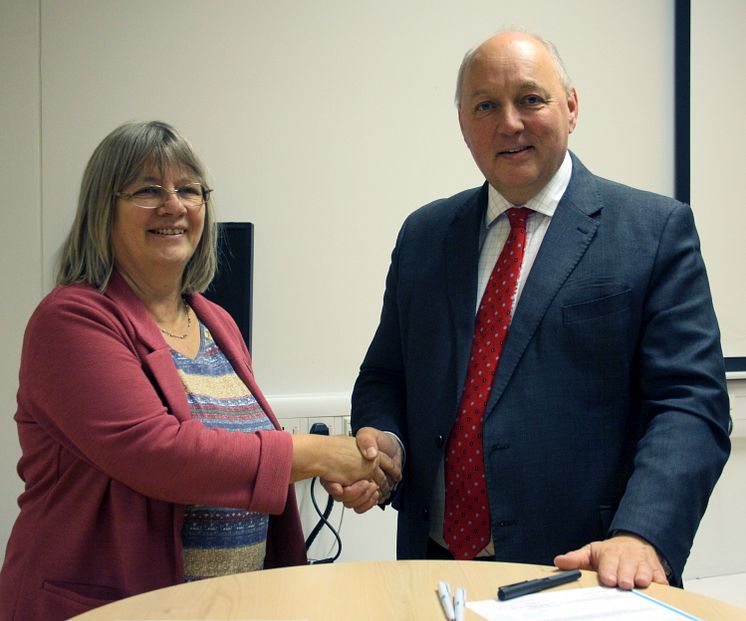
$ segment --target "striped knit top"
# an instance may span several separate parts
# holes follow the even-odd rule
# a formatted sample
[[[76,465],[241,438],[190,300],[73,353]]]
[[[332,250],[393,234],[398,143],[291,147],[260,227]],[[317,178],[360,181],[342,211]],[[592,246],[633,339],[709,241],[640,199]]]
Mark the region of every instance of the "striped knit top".
[[[268,525],[268,515],[232,508],[223,508],[193,505],[186,508],[181,535],[184,558],[185,581],[263,569]],[[248,389],[234,371],[230,363],[212,338],[207,328],[200,321],[200,349],[194,360],[171,349],[171,354],[183,383],[193,418],[209,428],[220,428],[236,432],[251,433],[261,429],[272,429],[273,425]]]

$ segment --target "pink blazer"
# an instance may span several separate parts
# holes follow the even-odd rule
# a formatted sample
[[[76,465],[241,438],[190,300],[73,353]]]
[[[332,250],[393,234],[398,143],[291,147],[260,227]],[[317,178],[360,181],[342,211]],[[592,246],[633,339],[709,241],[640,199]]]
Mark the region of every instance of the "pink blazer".
[[[63,619],[121,598],[183,582],[183,563],[180,536],[184,504],[206,504],[241,508],[271,514],[265,567],[306,563],[303,536],[292,485],[288,485],[292,459],[291,435],[271,430],[248,434],[209,429],[191,418],[185,393],[168,348],[151,316],[122,278],[115,273],[104,295],[86,284],[57,287],[41,302],[29,322],[24,339],[16,416],[22,453],[17,469],[26,486],[19,500],[20,514],[11,533],[0,578],[0,619]],[[277,428],[277,421],[255,380],[250,357],[237,327],[226,311],[197,294],[188,301]]]

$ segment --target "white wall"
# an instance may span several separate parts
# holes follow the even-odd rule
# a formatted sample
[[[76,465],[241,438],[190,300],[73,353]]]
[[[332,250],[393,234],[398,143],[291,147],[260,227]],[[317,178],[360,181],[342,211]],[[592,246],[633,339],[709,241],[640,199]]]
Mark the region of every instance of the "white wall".
[[[746,118],[723,101],[742,101],[746,95],[746,86],[741,69],[746,61],[746,50],[741,32],[746,19],[746,3],[741,0],[692,0],[691,79],[691,201],[698,227],[716,309],[723,334],[725,356],[746,356],[746,332],[744,318],[746,295],[742,273],[746,255],[743,242],[746,217],[742,204],[740,180],[746,161],[742,147],[746,138]],[[731,457],[715,490],[699,530],[685,574],[689,578],[746,573],[746,539],[741,531],[746,507],[746,372],[733,373],[729,388],[734,426]]]
[[[743,27],[746,22],[746,3],[742,0],[692,0],[692,26],[691,99],[692,128],[691,135],[691,202],[697,221],[705,260],[709,268],[713,298],[721,327],[724,353],[730,357],[746,357],[746,325],[742,312],[746,305],[746,286],[734,279],[746,262],[746,246],[743,242],[746,228],[746,209],[720,207],[742,204],[743,194],[740,182],[744,167],[743,145],[746,141],[746,115],[725,102],[742,102],[746,97],[746,83],[741,72],[746,63],[746,47],[743,40]]]
[[[616,2],[526,0],[498,3],[493,0],[384,2],[333,0],[317,3],[292,0],[260,1],[69,0],[41,2],[41,102],[45,248],[57,250],[71,222],[81,169],[100,138],[125,119],[165,118],[186,131],[213,173],[216,203],[223,220],[251,220],[256,224],[254,356],[264,391],[271,394],[348,391],[378,317],[384,276],[395,235],[405,215],[425,202],[482,182],[460,135],[452,100],[456,72],[464,51],[504,23],[521,21],[534,30],[553,33],[580,88],[581,122],[573,143],[592,170],[663,192],[672,192],[672,101],[671,2],[630,2],[620,11]],[[566,17],[574,7],[583,10],[585,29]],[[44,261],[45,286],[51,285],[52,255]],[[635,99],[626,94],[641,91],[660,95]],[[629,32],[634,30],[638,45],[629,46]],[[638,157],[643,135],[647,158]]]
[[[691,579],[734,574],[746,574],[746,539],[743,535],[743,524],[746,511],[746,380],[730,380],[729,385],[729,392],[734,425],[731,440],[732,444],[731,455],[722,475],[715,488],[697,534],[684,574],[685,581]]]
[[[406,2],[327,0],[322,3],[293,1],[207,0],[1,0],[0,5],[2,184],[5,199],[0,268],[4,333],[0,396],[5,414],[0,421],[0,545],[6,540],[15,512],[14,500],[21,488],[13,469],[19,452],[12,417],[21,334],[33,306],[51,286],[54,258],[72,220],[81,171],[93,148],[106,133],[125,120],[162,118],[187,133],[211,170],[220,219],[255,222],[254,354],[258,378],[269,396],[348,393],[378,317],[384,277],[396,232],[404,217],[421,204],[482,182],[459,133],[452,98],[455,74],[464,51],[501,27],[519,25],[544,34],[557,42],[580,92],[580,123],[570,145],[595,173],[669,195],[673,189],[673,0],[630,0],[622,5],[612,0],[410,0]],[[371,538],[359,557],[380,551],[379,542]],[[382,518],[345,518],[345,528]]]
[[[42,267],[46,250],[41,241],[42,210],[41,205],[40,120],[39,39],[39,7],[23,0],[3,0],[0,4],[0,81],[2,92],[0,99],[0,187],[2,191],[2,206],[3,224],[0,228],[0,314],[2,320],[2,355],[0,361],[0,492],[0,545],[4,546],[17,512],[16,498],[23,488],[14,470],[20,453],[13,417],[22,334],[28,317],[43,293]]]

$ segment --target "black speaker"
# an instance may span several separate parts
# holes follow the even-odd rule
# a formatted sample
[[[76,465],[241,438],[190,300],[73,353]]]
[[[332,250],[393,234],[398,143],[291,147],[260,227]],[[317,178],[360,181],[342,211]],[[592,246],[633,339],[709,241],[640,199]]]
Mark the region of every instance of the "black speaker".
[[[253,291],[252,283],[253,267],[253,224],[244,222],[218,222],[218,273],[204,294],[207,298],[223,307],[233,317],[239,328],[249,350],[251,352],[252,311]]]

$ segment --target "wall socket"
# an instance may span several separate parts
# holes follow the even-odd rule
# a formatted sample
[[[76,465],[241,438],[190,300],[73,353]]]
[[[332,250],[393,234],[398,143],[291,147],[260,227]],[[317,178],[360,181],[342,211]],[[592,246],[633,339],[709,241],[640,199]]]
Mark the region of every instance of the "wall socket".
[[[329,429],[331,435],[349,435],[349,416],[325,416],[323,417],[316,416],[312,417],[277,418],[283,430],[290,432],[294,435],[301,434],[307,434],[314,423],[321,423],[326,424]]]

